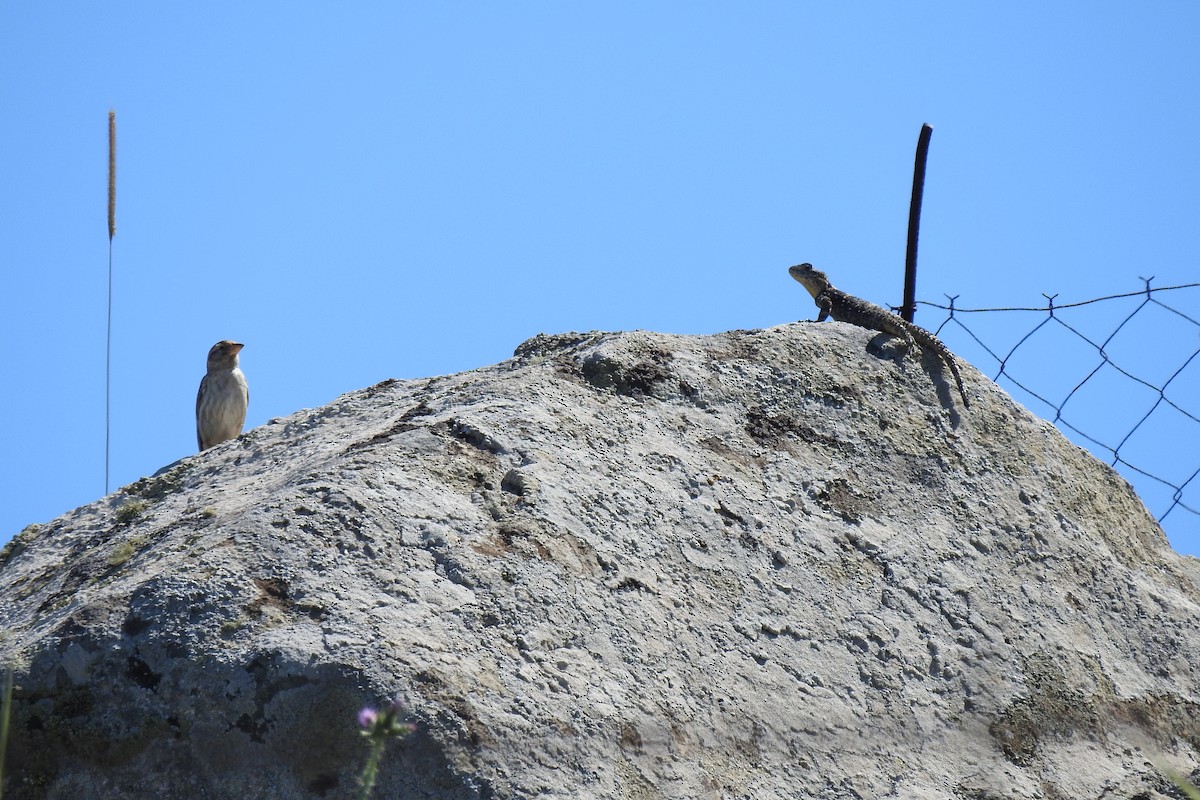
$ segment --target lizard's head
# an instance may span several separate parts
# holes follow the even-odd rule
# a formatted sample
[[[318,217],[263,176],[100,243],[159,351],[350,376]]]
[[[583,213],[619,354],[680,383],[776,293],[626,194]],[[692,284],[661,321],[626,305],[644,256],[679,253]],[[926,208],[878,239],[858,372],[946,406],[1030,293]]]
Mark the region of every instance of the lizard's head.
[[[832,287],[825,273],[815,269],[809,262],[789,267],[789,275],[802,284],[811,295],[815,298],[822,292]]]

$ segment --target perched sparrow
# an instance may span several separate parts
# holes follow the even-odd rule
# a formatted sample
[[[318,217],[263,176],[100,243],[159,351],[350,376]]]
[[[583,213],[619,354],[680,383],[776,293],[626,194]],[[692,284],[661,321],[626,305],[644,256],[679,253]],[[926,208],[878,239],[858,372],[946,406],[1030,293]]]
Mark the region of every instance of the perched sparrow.
[[[196,404],[196,424],[198,445],[201,451],[238,436],[242,432],[247,410],[249,396],[247,383],[244,375],[238,366],[238,354],[245,345],[224,339],[210,349],[207,359],[207,373],[200,383]]]

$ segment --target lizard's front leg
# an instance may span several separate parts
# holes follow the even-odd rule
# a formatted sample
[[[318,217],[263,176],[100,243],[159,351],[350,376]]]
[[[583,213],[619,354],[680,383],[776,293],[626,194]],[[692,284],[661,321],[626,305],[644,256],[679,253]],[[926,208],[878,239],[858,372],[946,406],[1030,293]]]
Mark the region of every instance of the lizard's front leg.
[[[829,318],[831,313],[832,301],[823,295],[815,299],[815,300],[820,310],[816,322],[822,322]]]

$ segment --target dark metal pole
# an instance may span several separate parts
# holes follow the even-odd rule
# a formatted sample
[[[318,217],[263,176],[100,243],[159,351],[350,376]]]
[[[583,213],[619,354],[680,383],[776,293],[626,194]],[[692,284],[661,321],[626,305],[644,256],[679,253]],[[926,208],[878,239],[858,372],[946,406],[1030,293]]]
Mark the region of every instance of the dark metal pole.
[[[920,133],[916,152],[911,203],[910,207],[903,300],[901,315],[906,321],[912,322],[915,314],[916,270],[920,217],[928,151],[933,128],[928,124],[923,124]]]

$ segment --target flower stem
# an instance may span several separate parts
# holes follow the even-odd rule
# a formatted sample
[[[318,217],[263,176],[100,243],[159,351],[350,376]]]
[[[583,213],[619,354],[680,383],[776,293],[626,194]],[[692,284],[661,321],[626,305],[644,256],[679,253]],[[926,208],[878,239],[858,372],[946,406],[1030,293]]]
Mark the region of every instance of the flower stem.
[[[374,788],[383,751],[385,740],[380,739],[371,741],[371,747],[366,764],[360,776],[360,789],[359,800],[368,800]]]

